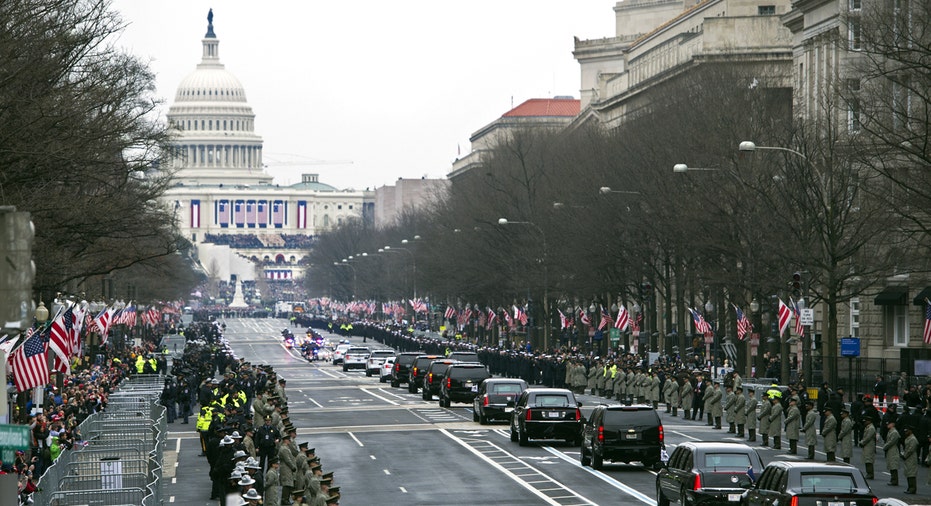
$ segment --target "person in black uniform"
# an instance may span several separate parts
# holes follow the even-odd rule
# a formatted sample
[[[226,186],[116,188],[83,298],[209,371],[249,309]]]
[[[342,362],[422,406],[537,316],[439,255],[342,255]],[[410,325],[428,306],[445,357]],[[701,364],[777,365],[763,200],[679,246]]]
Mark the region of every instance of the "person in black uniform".
[[[693,398],[692,402],[693,408],[692,419],[701,421],[704,417],[704,396],[707,389],[707,383],[702,375],[698,375],[696,378],[695,386],[693,390]]]
[[[277,456],[276,444],[281,440],[281,435],[277,428],[272,425],[272,421],[270,416],[266,415],[264,419],[264,424],[256,430],[254,439],[257,451],[260,461],[260,466],[263,472],[266,468],[267,459],[272,456]]]

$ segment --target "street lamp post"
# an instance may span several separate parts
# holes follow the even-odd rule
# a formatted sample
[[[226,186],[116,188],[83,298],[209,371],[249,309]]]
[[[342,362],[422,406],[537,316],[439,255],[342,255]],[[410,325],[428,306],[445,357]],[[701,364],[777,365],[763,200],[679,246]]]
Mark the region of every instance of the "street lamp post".
[[[413,252],[407,248],[386,246],[382,249],[387,252],[399,251],[405,252],[411,256],[412,262],[412,279],[413,295],[414,299],[417,299],[416,276],[416,258]],[[406,239],[402,240],[402,244],[407,244],[410,242]]]
[[[341,266],[350,268],[352,270],[353,282],[351,298],[354,299],[356,290],[356,271],[354,267],[348,261],[354,257],[350,256],[348,258],[344,258],[339,262],[334,262],[334,266]]]
[[[535,229],[540,235],[543,244],[542,259],[544,280],[543,278],[543,306],[544,322],[543,331],[544,335],[543,344],[544,352],[549,349],[550,325],[551,325],[549,311],[548,288],[548,251],[546,235],[542,229],[534,223],[529,221],[510,221],[506,218],[500,218],[497,223],[502,226],[513,224],[527,225]]]
[[[712,342],[708,347],[711,353],[710,361],[712,368],[712,377],[716,377],[717,373],[717,322],[717,316],[715,315],[715,325],[711,328],[712,338]],[[710,316],[710,315],[715,314],[715,308],[709,297],[704,306],[705,313]]]

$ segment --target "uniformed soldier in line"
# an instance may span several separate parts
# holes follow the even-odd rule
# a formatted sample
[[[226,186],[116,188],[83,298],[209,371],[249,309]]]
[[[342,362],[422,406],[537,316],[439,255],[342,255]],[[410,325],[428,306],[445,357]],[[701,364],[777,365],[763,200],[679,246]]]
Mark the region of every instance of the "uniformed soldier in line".
[[[793,455],[797,454],[797,443],[799,439],[799,435],[801,422],[801,413],[799,409],[795,398],[790,398],[789,403],[789,407],[786,413],[785,422],[785,427],[786,437],[789,442],[789,449],[786,453]]]
[[[677,381],[670,375],[667,379],[667,384],[669,384],[669,392],[664,394],[667,405],[667,408],[671,406],[672,414],[673,417],[677,417],[678,407],[680,403],[680,390]]]
[[[294,487],[294,474],[297,469],[297,465],[291,447],[291,434],[285,433],[279,446],[278,454],[278,458],[281,464],[279,468],[279,478],[281,485],[282,504],[290,504],[290,494]]]
[[[706,426],[714,426],[714,419],[713,410],[712,406],[714,397],[715,387],[711,387],[705,394],[703,398],[703,411],[707,416],[707,421]]]
[[[827,462],[836,462],[837,432],[838,426],[836,418],[833,415],[833,408],[828,405],[824,407],[825,421],[822,430],[822,436],[824,444],[825,453],[827,454]]]
[[[748,387],[748,394],[744,410],[746,422],[746,428],[748,432],[748,442],[757,442],[756,433],[756,428],[757,424],[756,411],[758,405],[758,401],[755,396],[755,391],[753,387]]]
[[[863,449],[862,458],[865,466],[866,476],[867,479],[874,479],[874,465],[876,450],[876,430],[873,425],[873,421],[871,417],[864,417],[862,420],[864,424],[863,435],[857,444]]]
[[[264,491],[263,506],[281,506],[281,488],[279,472],[278,470],[280,465],[279,460],[274,456],[268,459],[268,470],[264,477]]]
[[[807,447],[807,459],[811,460],[815,460],[815,449],[817,442],[817,423],[819,418],[818,415],[814,409],[814,402],[810,400],[806,402],[806,415],[802,430],[805,435],[805,443]]]
[[[760,431],[762,442],[761,446],[765,447],[769,445],[769,436],[768,438],[770,424],[769,419],[772,409],[772,404],[768,395],[764,394],[763,400],[761,404],[760,412],[757,416],[757,420],[759,421]]]
[[[919,445],[917,439],[911,426],[906,426],[902,429],[905,435],[904,449],[902,455],[902,459],[904,463],[904,473],[907,483],[907,489],[904,494],[916,494],[917,490],[918,449]]]
[[[601,369],[596,361],[588,368],[587,377],[587,387],[591,395],[595,395],[596,393],[597,382],[598,378],[601,373]]]
[[[854,422],[851,417],[849,409],[845,408],[842,408],[841,413],[841,419],[842,419],[838,436],[840,448],[839,455],[845,463],[850,463],[852,455],[854,435]]]
[[[900,436],[895,426],[895,421],[891,419],[887,421],[887,433],[884,441],[883,450],[884,451],[888,470],[891,476],[891,478],[887,485],[892,486],[898,486],[899,452],[899,444]]]
[[[746,417],[745,408],[747,400],[743,392],[743,388],[738,386],[734,388],[735,394],[735,404],[734,408],[735,416],[735,421],[737,428],[736,436],[741,438],[745,437],[745,431]]]
[[[653,409],[657,409],[660,398],[660,387],[661,383],[656,371],[652,371],[646,381],[648,385],[649,399],[652,403]]]
[[[595,395],[604,396],[606,382],[609,372],[607,364],[603,361],[599,361],[598,374],[596,380],[596,391]]]
[[[714,416],[714,421],[715,423],[714,428],[720,430],[723,416],[723,392],[721,388],[721,380],[715,380],[714,387],[712,394],[712,412]]]
[[[735,410],[736,402],[736,396],[734,393],[732,386],[727,386],[724,402],[724,410],[726,414],[726,421],[729,426],[728,433],[732,434],[736,434],[736,414]]]
[[[784,412],[779,398],[774,397],[770,400],[771,408],[769,417],[770,425],[770,430],[773,436],[773,449],[777,450],[781,449],[781,436]]]
[[[692,382],[690,377],[686,376],[683,380],[682,384],[679,389],[679,394],[681,399],[681,403],[684,414],[684,420],[692,420],[692,410],[694,395]]]

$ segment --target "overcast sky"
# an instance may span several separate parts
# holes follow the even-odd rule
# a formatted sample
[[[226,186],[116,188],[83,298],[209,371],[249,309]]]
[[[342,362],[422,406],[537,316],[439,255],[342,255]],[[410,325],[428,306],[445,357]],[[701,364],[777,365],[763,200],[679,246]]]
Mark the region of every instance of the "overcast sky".
[[[573,36],[590,39],[614,36],[614,0],[395,0],[319,0],[259,2],[252,0],[113,0],[113,5],[128,25],[118,43],[149,62],[157,78],[158,94],[164,99],[163,116],[172,102],[177,85],[199,64],[208,8],[214,8],[214,30],[220,42],[220,62],[241,81],[256,118],[256,132],[264,138],[264,161],[279,184],[297,183],[302,172],[318,172],[322,181],[340,188],[377,188],[403,178],[445,178],[459,150],[468,154],[471,134],[527,99],[568,95],[579,98],[580,68],[572,56]],[[319,162],[301,167],[294,162]]]

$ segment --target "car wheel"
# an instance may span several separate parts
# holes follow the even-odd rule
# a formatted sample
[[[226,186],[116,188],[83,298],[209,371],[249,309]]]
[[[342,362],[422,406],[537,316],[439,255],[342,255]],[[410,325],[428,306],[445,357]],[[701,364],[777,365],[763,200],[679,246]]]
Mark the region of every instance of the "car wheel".
[[[473,422],[479,422],[479,416],[477,412],[473,410]]]
[[[692,503],[688,500],[686,493],[686,489],[683,487],[680,491],[680,501],[682,506],[691,506]]]
[[[396,381],[392,380],[390,384],[392,388],[397,388],[401,385]]]
[[[529,444],[529,440],[525,431],[520,431],[518,437],[519,435],[519,446],[526,446]]]
[[[580,452],[581,456],[580,458],[580,462],[583,467],[591,465],[591,459],[587,454],[583,445]]]
[[[344,364],[342,367],[342,371],[344,372],[348,372],[348,367]]]
[[[433,400],[432,399],[432,395],[429,395],[428,393],[428,389],[424,388],[422,392],[422,400],[427,401]]]
[[[661,489],[658,485],[657,488],[657,506],[669,506],[670,502],[663,494]]]
[[[602,455],[598,454],[599,453],[592,451],[592,468],[596,470],[601,470],[603,467],[603,459]]]
[[[482,413],[478,415],[478,420],[481,426],[482,425],[487,425],[489,422],[488,418]]]
[[[510,441],[512,442],[516,442],[518,441],[518,437],[513,427],[511,427],[510,434]]]
[[[386,378],[382,377],[379,379],[380,384],[381,383],[386,383]]]
[[[372,373],[368,370],[366,370],[366,377],[371,377],[372,375]]]
[[[417,388],[415,384],[409,383],[408,388],[409,393],[417,393]]]

